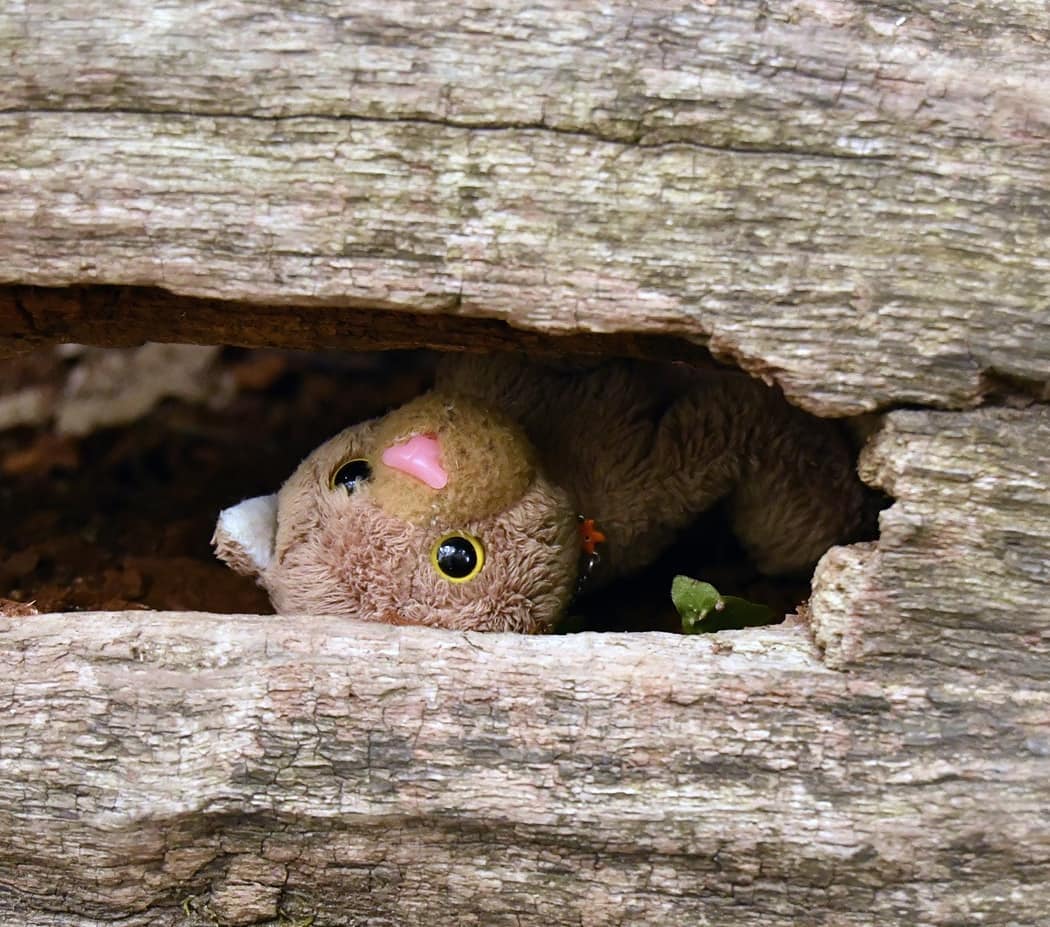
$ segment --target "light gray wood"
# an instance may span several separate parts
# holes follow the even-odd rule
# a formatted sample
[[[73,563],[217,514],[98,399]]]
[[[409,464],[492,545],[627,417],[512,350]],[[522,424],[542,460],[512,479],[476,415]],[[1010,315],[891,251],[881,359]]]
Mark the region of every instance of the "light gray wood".
[[[365,305],[503,319],[516,327],[553,332],[602,331],[660,332],[686,336],[782,385],[797,402],[823,414],[846,414],[900,403],[969,406],[1004,378],[1044,382],[1050,370],[1050,31],[1042,2],[930,3],[913,12],[889,2],[652,3],[263,3],[240,0],[222,4],[12,0],[0,10],[0,281],[50,285],[99,282],[161,286],[183,295],[324,308]],[[8,342],[22,330],[7,306]]]
[[[4,923],[82,925],[117,916],[126,924],[186,924],[181,903],[224,924],[259,923],[285,910],[321,924],[602,924],[703,925],[1036,924],[1050,905],[1048,806],[1050,802],[1050,693],[1025,681],[926,664],[921,678],[886,671],[876,678],[825,669],[799,625],[690,639],[656,634],[524,638],[397,628],[332,619],[110,612],[0,619],[0,911]]]
[[[989,408],[967,413],[901,411],[890,414],[861,456],[861,475],[896,500],[881,516],[878,544],[832,549],[817,568],[812,609],[815,632],[832,666],[877,665],[889,661],[914,668],[924,662],[1050,679],[1050,406],[1039,403],[1023,409]]]

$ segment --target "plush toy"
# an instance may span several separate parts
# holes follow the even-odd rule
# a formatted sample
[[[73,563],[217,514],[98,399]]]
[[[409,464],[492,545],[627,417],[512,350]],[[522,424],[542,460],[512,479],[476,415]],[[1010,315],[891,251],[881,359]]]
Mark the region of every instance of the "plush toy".
[[[447,628],[531,632],[550,630],[583,582],[595,588],[647,565],[667,549],[698,514],[724,499],[732,530],[759,568],[770,575],[807,571],[830,545],[850,538],[865,520],[865,492],[855,473],[850,446],[835,424],[801,413],[774,391],[740,373],[618,361],[582,367],[542,366],[508,357],[449,358],[440,366],[434,390],[377,419],[350,427],[313,451],[275,495],[250,499],[221,513],[213,540],[217,554],[234,569],[258,578],[279,613],[320,613]]]

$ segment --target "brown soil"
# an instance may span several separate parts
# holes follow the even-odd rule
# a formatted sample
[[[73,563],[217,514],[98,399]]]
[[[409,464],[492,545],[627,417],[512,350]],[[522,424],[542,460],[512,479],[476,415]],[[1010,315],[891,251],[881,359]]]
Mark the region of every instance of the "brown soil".
[[[426,388],[432,365],[426,355],[404,354],[334,356],[229,350],[222,355],[241,388],[231,404],[219,411],[179,402],[166,402],[144,419],[125,427],[104,429],[83,438],[56,436],[47,429],[20,428],[0,435],[0,599],[33,605],[39,612],[146,608],[234,613],[271,613],[267,595],[249,579],[238,576],[213,557],[209,542],[218,511],[243,498],[275,490],[310,450],[348,424],[378,414]],[[43,360],[34,366],[53,374],[52,365]]]

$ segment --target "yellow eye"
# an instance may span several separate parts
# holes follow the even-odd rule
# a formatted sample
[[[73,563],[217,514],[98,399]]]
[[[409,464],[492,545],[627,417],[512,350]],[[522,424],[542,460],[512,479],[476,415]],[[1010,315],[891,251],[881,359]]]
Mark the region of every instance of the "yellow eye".
[[[484,564],[484,548],[479,540],[464,532],[454,532],[443,536],[435,544],[431,552],[431,562],[435,569],[443,578],[455,583],[463,583],[474,579],[480,572]]]
[[[353,493],[359,484],[371,478],[372,470],[368,461],[362,458],[355,458],[341,465],[333,474],[330,481],[330,488],[334,489],[339,486],[343,486],[348,493]]]

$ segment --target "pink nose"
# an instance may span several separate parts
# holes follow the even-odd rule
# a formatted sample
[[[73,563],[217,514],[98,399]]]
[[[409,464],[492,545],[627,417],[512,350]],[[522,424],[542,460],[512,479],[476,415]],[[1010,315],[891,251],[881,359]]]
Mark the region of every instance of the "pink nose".
[[[401,443],[392,445],[384,450],[382,457],[383,464],[403,472],[419,480],[434,489],[442,489],[447,485],[449,477],[440,462],[440,444],[436,435],[417,435]]]

